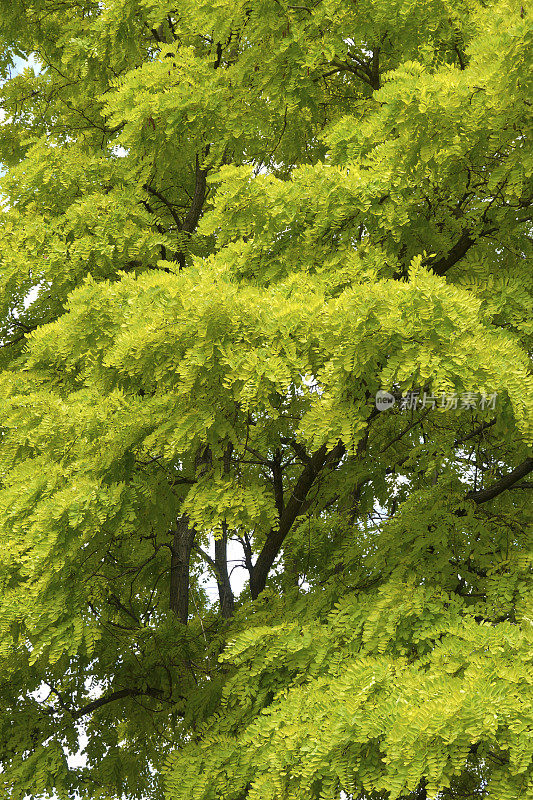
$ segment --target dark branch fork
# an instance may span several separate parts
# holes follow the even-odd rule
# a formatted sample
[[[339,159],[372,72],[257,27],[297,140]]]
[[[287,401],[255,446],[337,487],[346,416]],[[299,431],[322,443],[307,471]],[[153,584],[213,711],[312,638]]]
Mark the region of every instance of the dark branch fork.
[[[317,478],[327,468],[336,469],[347,451],[342,441],[330,450],[324,445],[306,459],[306,464],[299,477],[288,501],[281,512],[279,527],[271,530],[255,565],[251,566],[250,552],[248,558],[250,573],[250,587],[252,598],[256,599],[265,587],[269,573],[293,524],[305,507],[309,493]],[[222,618],[230,618],[234,611],[234,601],[227,570],[227,550],[228,530],[224,527],[224,535],[215,546],[215,560],[211,559],[194,541],[194,531],[185,515],[177,521],[172,548],[170,605],[182,623],[186,624],[188,615],[189,575],[191,551],[193,547],[210,563],[216,574],[219,590]],[[143,689],[131,688],[119,689],[94,700],[75,710],[68,709],[57,691],[53,690],[58,697],[62,708],[70,713],[72,719],[77,720],[115,701],[128,698],[151,697],[160,701],[164,699],[162,691],[149,687]],[[489,501],[506,490],[518,485],[523,478],[533,471],[533,457],[528,457],[518,466],[487,489],[468,492],[464,499],[471,499],[478,504]],[[476,435],[493,424],[492,420],[475,430],[472,435]],[[467,512],[457,511],[459,517]],[[370,414],[369,423],[376,414]],[[279,453],[274,463],[279,461]]]
[[[256,599],[265,587],[269,573],[296,519],[309,509],[309,494],[317,479],[327,469],[335,470],[345,455],[347,449],[341,440],[329,452],[326,445],[322,445],[313,455],[309,456],[303,447],[293,439],[285,440],[305,465],[286,504],[284,502],[281,474],[281,453],[276,453],[274,460],[269,462],[272,470],[275,501],[279,516],[279,523],[277,527],[270,530],[265,543],[250,573],[250,590],[252,599]],[[374,407],[366,419],[366,430],[356,448],[355,455],[359,456],[366,449],[370,425],[379,412]],[[367,401],[370,396],[367,391]]]
[[[77,720],[87,715],[112,702],[129,697],[132,698],[142,696],[149,696],[161,700],[164,692],[148,687],[143,690],[131,688],[117,690],[109,694],[96,699],[78,709],[71,711],[70,713],[73,719]]]
[[[195,186],[190,206],[183,219],[179,215],[176,210],[176,205],[167,199],[163,193],[153,187],[149,184],[144,184],[143,188],[148,193],[157,198],[168,210],[175,224],[178,231],[191,235],[193,234],[199,221],[207,194],[207,180],[208,168],[202,167],[198,153],[195,158]],[[178,251],[175,259],[180,264],[180,269],[184,268],[186,264],[184,251]],[[209,153],[210,147],[208,144],[205,149],[205,158]],[[153,213],[149,205],[145,201],[144,205]],[[166,232],[158,225],[158,229],[161,233]]]
[[[508,489],[512,487],[528,474],[533,471],[533,457],[528,457],[522,463],[506,475],[489,487],[481,490],[468,492],[466,497],[473,500],[478,504],[484,503],[492,499]]]
[[[255,600],[265,587],[268,575],[294,522],[301,512],[307,499],[310,490],[319,474],[327,467],[335,468],[346,451],[344,443],[340,442],[328,452],[326,445],[322,445],[313,455],[301,473],[294,489],[281,515],[277,529],[271,530],[252,570],[250,581],[250,589],[252,597]]]

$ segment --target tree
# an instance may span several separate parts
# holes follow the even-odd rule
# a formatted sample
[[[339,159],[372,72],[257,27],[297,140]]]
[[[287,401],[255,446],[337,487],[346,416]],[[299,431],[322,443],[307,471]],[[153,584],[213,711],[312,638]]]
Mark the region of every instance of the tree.
[[[291,5],[283,0],[166,3],[162,0],[16,0],[2,4],[3,83],[1,260],[0,633],[0,782],[5,798],[167,798],[171,800],[391,799],[527,798],[533,792],[531,535],[529,498],[533,428],[531,289],[533,158],[531,150],[532,30],[527,10],[510,0],[371,0],[366,4],[336,0]],[[42,69],[11,75],[12,59],[32,54]],[[85,766],[72,766],[82,730],[87,737]],[[237,592],[232,558],[242,559],[243,589]],[[379,410],[375,396],[384,391],[392,407]],[[206,588],[206,579],[216,582],[218,600]]]

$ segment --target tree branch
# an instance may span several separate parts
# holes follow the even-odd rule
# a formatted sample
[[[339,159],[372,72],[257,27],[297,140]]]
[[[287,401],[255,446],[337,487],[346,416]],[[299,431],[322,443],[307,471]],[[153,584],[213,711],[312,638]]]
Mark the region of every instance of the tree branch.
[[[156,190],[152,187],[147,184],[146,183],[143,187],[146,191],[154,196],[162,202],[166,206],[180,231],[182,224],[181,220],[179,216],[176,212],[174,207],[172,203],[165,198],[160,192]]]
[[[284,511],[284,498],[281,461],[281,454],[279,450],[275,454],[274,458],[271,464],[275,502],[279,518],[281,519]]]
[[[309,464],[305,466],[285,507],[279,523],[279,527],[271,530],[253,568],[250,581],[250,588],[252,599],[256,599],[265,587],[269,572],[294,522],[301,512],[309,492],[317,477],[328,464],[336,464],[345,452],[345,445],[340,441],[329,453],[325,445],[319,448],[313,455]]]
[[[233,617],[235,610],[235,603],[230,578],[228,571],[227,548],[228,538],[228,528],[225,518],[222,524],[222,530],[223,534],[221,538],[215,540],[215,557],[217,584],[220,608],[221,615],[223,619],[229,619]],[[233,451],[233,446],[230,442],[224,451],[223,462],[223,467],[224,475],[229,478],[231,467],[231,459]]]
[[[217,586],[219,595],[220,611],[223,619],[230,619],[234,614],[234,596],[232,590],[228,571],[227,552],[228,530],[225,521],[222,526],[223,528],[223,535],[220,539],[215,539],[215,557]]]
[[[182,230],[188,233],[194,232],[201,214],[206,194],[206,183],[207,169],[201,169],[198,155],[196,155],[195,168],[195,188],[192,200],[191,205],[184,219],[182,226]],[[206,156],[210,148],[208,146]]]
[[[194,528],[190,528],[187,515],[183,515],[176,523],[171,551],[170,586],[169,606],[182,624],[186,625],[188,620],[189,596],[189,581],[190,557],[195,533]]]
[[[150,696],[158,699],[163,693],[155,689],[148,688],[146,690],[132,689],[134,688],[117,690],[108,695],[99,698],[76,710],[70,712],[73,719],[78,719],[114,701],[128,697],[145,696]]]
[[[471,490],[467,493],[466,497],[473,500],[478,504],[486,502],[492,499],[511,487],[528,474],[533,471],[533,458],[528,458],[520,465],[490,487],[476,491]]]
[[[469,434],[465,436],[454,441],[454,447],[456,447],[471,439],[475,437],[487,429],[493,426],[496,422],[496,417],[491,420],[486,422],[481,423],[476,429]]]
[[[474,243],[474,240],[469,231],[464,231],[460,237],[447,254],[436,261],[429,261],[428,264],[437,275],[442,276],[458,262],[467,252]]]
[[[213,570],[216,577],[217,573],[217,567],[215,562],[211,556],[195,541],[193,544],[193,549],[206,561]]]
[[[425,262],[427,266],[431,268],[437,275],[442,276],[457,263],[461,260],[468,251],[476,242],[479,237],[488,235],[495,232],[497,228],[491,228],[482,231],[475,239],[468,230],[464,230],[459,238],[445,256],[443,256],[436,261],[429,259]]]

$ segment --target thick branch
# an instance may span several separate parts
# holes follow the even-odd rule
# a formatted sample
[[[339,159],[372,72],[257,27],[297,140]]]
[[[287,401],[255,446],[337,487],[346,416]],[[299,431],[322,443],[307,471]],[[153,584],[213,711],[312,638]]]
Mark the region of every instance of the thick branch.
[[[234,596],[232,590],[228,569],[227,555],[228,529],[225,519],[222,524],[223,536],[219,539],[215,541],[215,560],[217,583],[221,615],[225,620],[233,617],[235,609],[234,606]],[[228,478],[231,470],[231,459],[233,451],[233,446],[230,442],[225,450],[223,458],[223,467],[224,473]]]
[[[221,615],[225,620],[234,616],[234,598],[228,573],[227,550],[228,533],[226,524],[223,522],[223,536],[215,541],[215,555],[216,575],[220,606]]]
[[[215,562],[211,556],[196,542],[194,542],[193,545],[194,550],[206,561],[212,569],[216,577],[217,572],[217,568]]]
[[[301,461],[306,464],[310,462],[311,458],[308,454],[305,448],[302,444],[298,442],[294,439],[282,437],[282,441],[290,446]]]
[[[151,28],[151,32],[155,40],[159,43],[166,43],[166,40],[164,28],[164,21],[156,28]]]
[[[370,70],[367,65],[353,65],[348,62],[337,59],[333,59],[331,64],[336,68],[331,71],[321,76],[324,78],[336,73],[346,71],[350,72],[372,88],[372,90],[376,88],[374,79]]]
[[[150,696],[158,698],[163,693],[158,690],[147,688],[146,690],[142,690],[130,688],[118,690],[92,701],[84,706],[71,712],[72,719],[78,719],[114,701],[128,697],[145,696]]]
[[[171,549],[170,589],[169,605],[170,610],[174,612],[181,623],[186,625],[188,620],[190,557],[195,533],[193,528],[189,527],[189,518],[185,514],[177,522]]]
[[[379,63],[380,47],[373,50],[371,63],[370,70],[370,79],[371,85],[374,90],[378,90],[381,88],[379,67]]]
[[[275,503],[279,518],[281,519],[284,511],[284,498],[281,459],[281,454],[279,450],[275,454],[273,461],[271,463],[271,469],[272,473]]]
[[[300,514],[305,503],[307,496],[317,477],[328,464],[336,464],[345,452],[344,444],[340,442],[328,453],[325,444],[314,453],[309,463],[305,466],[287,503],[281,516],[278,529],[271,530],[254,566],[250,581],[251,598],[256,599],[265,586],[269,572],[278,554],[287,535],[296,519]]]
[[[460,260],[467,252],[474,243],[474,241],[469,231],[464,231],[458,240],[446,255],[435,261],[428,263],[431,268],[437,275],[442,276]]]
[[[478,237],[474,238],[468,230],[464,230],[459,238],[446,255],[435,261],[428,260],[427,265],[438,275],[442,276],[465,256],[468,251],[475,243]],[[496,228],[490,228],[481,232],[478,236],[485,236],[495,232]]]
[[[246,532],[243,532],[243,537],[237,537],[243,548],[244,555],[244,559],[245,567],[250,575],[250,579],[253,572],[252,553],[252,549],[250,541],[248,536]]]
[[[456,447],[471,439],[476,437],[478,435],[494,425],[498,421],[494,417],[492,420],[481,423],[476,429],[467,435],[454,441],[454,446]]]
[[[153,188],[146,183],[143,188],[162,202],[166,206],[178,228],[178,230],[181,229],[181,220],[175,209],[174,205],[169,201],[158,191]]]
[[[474,500],[478,504],[486,502],[492,499],[511,487],[520,480],[533,471],[533,458],[528,458],[520,465],[490,487],[481,490],[468,492],[467,498]]]
[[[199,159],[197,154],[195,165],[195,188],[194,193],[190,207],[184,219],[182,226],[182,230],[188,233],[194,232],[200,217],[205,199],[206,193],[206,185],[207,169],[201,169]]]

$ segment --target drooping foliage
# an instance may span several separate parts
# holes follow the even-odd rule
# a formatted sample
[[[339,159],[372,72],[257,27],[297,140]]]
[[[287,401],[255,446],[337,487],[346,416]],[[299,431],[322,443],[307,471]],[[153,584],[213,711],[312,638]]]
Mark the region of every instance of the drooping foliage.
[[[0,258],[0,786],[4,797],[181,800],[439,800],[528,798],[533,792],[533,620],[530,475],[533,469],[532,285],[532,27],[527,5],[508,0],[319,0],[294,6],[283,0],[167,2],[163,0],[15,0],[3,3],[0,23],[2,95]],[[16,73],[14,58],[36,63]]]

